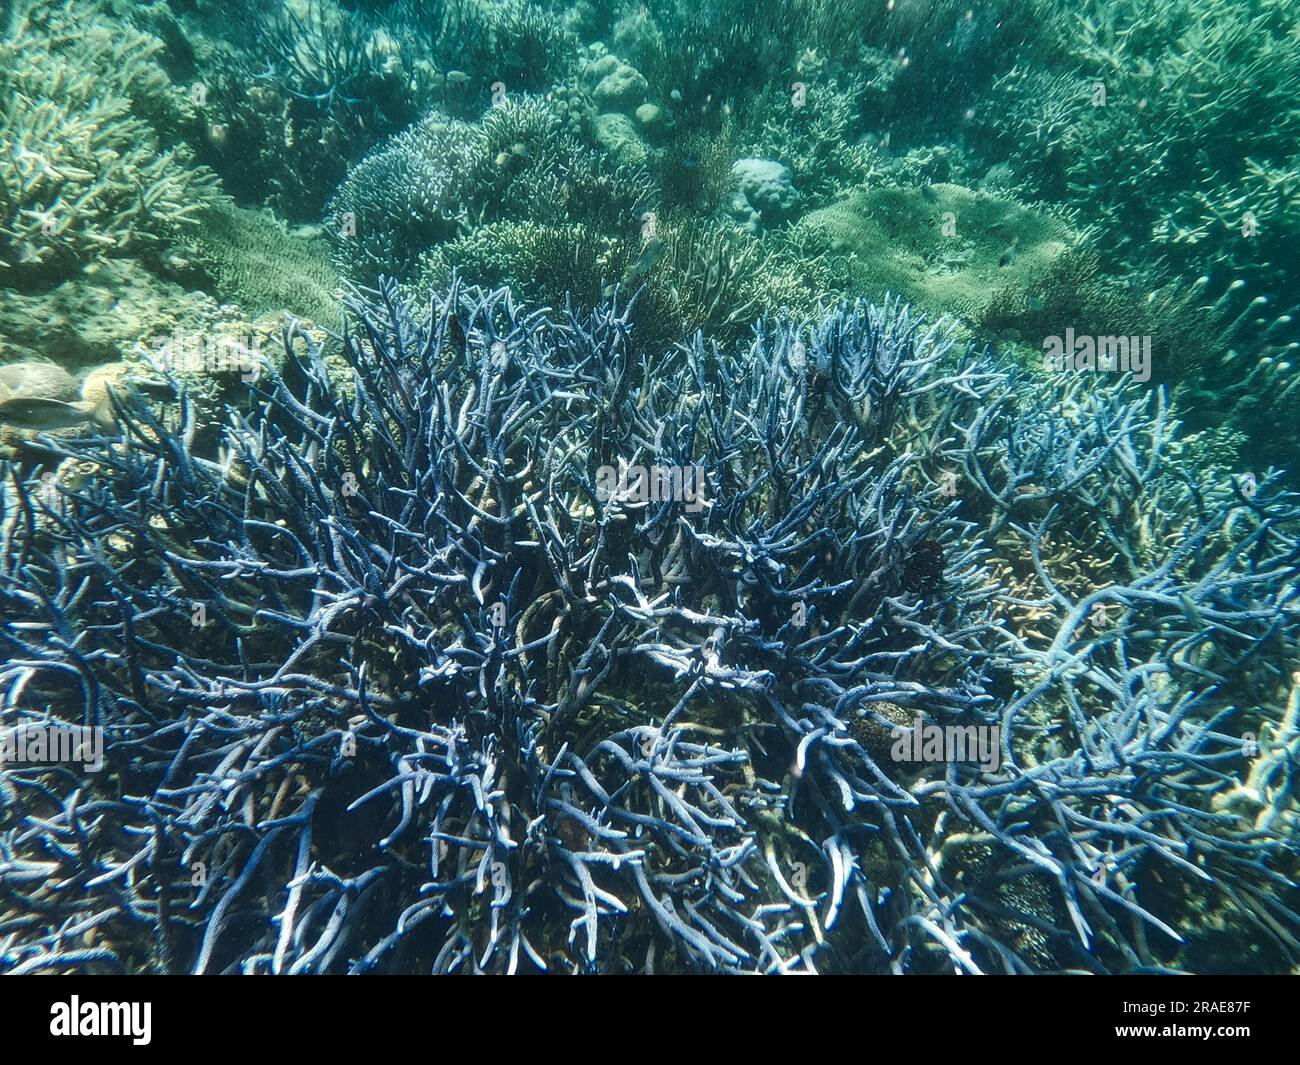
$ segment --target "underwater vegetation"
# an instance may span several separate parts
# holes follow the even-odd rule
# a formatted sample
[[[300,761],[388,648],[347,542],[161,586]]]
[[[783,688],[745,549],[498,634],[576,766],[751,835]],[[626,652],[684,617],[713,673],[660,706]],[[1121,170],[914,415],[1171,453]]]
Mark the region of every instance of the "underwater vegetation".
[[[215,459],[193,450],[194,414],[182,390],[168,419],[124,392],[111,435],[36,444],[42,463],[6,469],[0,545],[7,721],[97,724],[106,734],[102,775],[19,766],[4,770],[0,873],[11,970],[248,971],[1134,971],[1198,966],[1212,942],[1221,967],[1280,968],[1296,962],[1295,828],[1287,766],[1300,745],[1294,663],[1300,502],[1267,477],[1247,497],[1235,483],[1192,483],[1171,460],[1181,434],[1160,401],[1123,385],[1062,396],[1032,385],[896,302],[760,322],[747,341],[720,347],[700,335],[669,352],[640,345],[621,296],[588,314],[530,311],[505,291],[454,287],[411,305],[390,285],[354,299],[342,381],[310,338],[288,328],[285,356],[229,407]],[[917,720],[1000,727],[1000,750],[991,762],[904,763],[890,757],[891,731]],[[602,469],[619,464],[700,472],[692,494],[601,490]],[[1237,779],[1246,732],[1260,741],[1249,779]]]

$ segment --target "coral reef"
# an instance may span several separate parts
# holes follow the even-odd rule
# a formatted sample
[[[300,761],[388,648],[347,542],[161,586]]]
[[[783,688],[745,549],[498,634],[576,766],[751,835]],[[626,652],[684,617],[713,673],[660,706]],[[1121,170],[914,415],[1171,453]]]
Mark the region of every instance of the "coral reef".
[[[406,305],[391,284],[354,302],[345,384],[291,324],[285,358],[227,410],[216,460],[193,450],[194,415],[183,393],[165,421],[129,395],[117,405],[121,436],[48,443],[42,464],[5,470],[0,555],[5,727],[51,720],[105,728],[105,770],[91,780],[59,767],[13,766],[0,771],[0,861],[11,971],[363,972],[368,971],[1140,971],[1181,969],[1225,923],[1251,929],[1236,958],[1253,969],[1282,969],[1300,956],[1289,778],[1278,770],[1295,746],[1296,570],[1300,506],[1267,475],[1247,492],[1230,478],[1196,483],[1164,459],[1180,435],[1158,393],[1037,385],[891,303],[760,322],[747,342],[720,347],[700,336],[670,351],[640,345],[623,303],[555,317],[516,305],[508,292],[455,288]],[[997,763],[901,761],[890,745],[916,721],[998,730]],[[604,470],[634,466],[691,473],[691,491],[602,489]]]
[[[267,0],[0,0],[0,869],[0,970],[8,972],[743,972],[1018,973],[1281,972],[1300,968],[1300,598],[1300,287],[1290,263],[1300,218],[1300,38],[1285,0],[991,0],[788,0]],[[1150,376],[1044,362],[1059,336],[1148,345]],[[5,757],[16,739],[45,730],[103,730],[102,766]]]
[[[865,46],[851,67],[838,72],[814,52],[805,52],[795,63],[788,83],[770,83],[756,99],[749,119],[748,150],[755,155],[776,157],[793,169],[799,189],[813,205],[820,206],[830,201],[838,192],[865,184],[882,164],[868,139],[869,131],[882,129],[892,83],[900,68],[900,62]]]
[[[1013,151],[1017,170],[1040,192],[1069,198],[1105,226],[1108,239],[1119,253],[1138,256],[1153,237],[1177,268],[1199,272],[1226,261],[1228,269],[1261,268],[1268,287],[1281,287],[1294,299],[1300,291],[1282,275],[1284,212],[1294,210],[1294,196],[1277,195],[1294,173],[1300,118],[1294,102],[1300,89],[1300,56],[1286,4],[1271,2],[1242,5],[1183,0],[1159,7],[1110,1],[1084,4],[1066,72],[1051,74],[1019,66],[999,80],[987,120]],[[1248,210],[1257,218],[1260,240],[1242,239],[1242,217]]]
[[[435,114],[394,138],[352,170],[330,204],[330,232],[335,242],[335,263],[351,277],[372,279],[382,274],[403,275],[411,268],[420,252],[469,226],[468,186],[481,159],[480,134],[473,126]]]
[[[521,296],[537,304],[561,308],[569,298],[578,306],[589,307],[600,304],[605,287],[625,274],[635,258],[635,248],[629,243],[602,236],[583,224],[545,225],[528,222],[498,222],[482,225],[466,236],[441,244],[422,255],[409,290],[413,296],[431,287],[446,288],[457,274],[470,283],[492,288],[508,285]]]
[[[194,45],[185,73],[200,94],[205,136],[199,142],[200,158],[222,176],[226,189],[242,203],[271,206],[293,222],[319,222],[322,207],[349,167],[377,142],[414,122],[440,79],[428,55],[430,41],[395,10],[385,20],[326,0],[295,2],[240,0],[231,14],[202,20],[190,14],[181,21]]]

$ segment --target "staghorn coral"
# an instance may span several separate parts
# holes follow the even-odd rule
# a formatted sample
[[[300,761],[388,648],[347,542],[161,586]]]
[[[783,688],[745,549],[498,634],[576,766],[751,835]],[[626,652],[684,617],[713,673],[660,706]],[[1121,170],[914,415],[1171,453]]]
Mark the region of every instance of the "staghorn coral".
[[[425,45],[431,61],[443,72],[456,71],[468,75],[470,91],[459,95],[460,104],[472,111],[488,103],[492,83],[501,82],[509,94],[542,92],[561,81],[575,68],[578,44],[573,32],[563,24],[561,16],[568,6],[548,0],[500,0],[492,3],[450,2],[437,5],[434,10],[434,36],[428,41],[429,6],[419,0],[406,0],[394,5],[401,33]]]
[[[780,7],[762,4],[694,3],[675,0],[628,13],[614,32],[621,57],[643,75],[653,96],[664,97],[675,89],[679,97],[677,113],[692,124],[707,128],[719,122],[723,102],[740,99],[766,81],[772,71],[786,68],[794,52],[789,13]]]
[[[185,93],[171,84],[158,62],[162,41],[92,11],[86,15],[71,4],[25,6],[8,36],[0,42],[0,138],[7,147],[0,155],[0,282],[28,291],[53,285],[106,258],[130,256],[159,263],[182,234],[195,224],[196,212],[220,199],[214,174],[193,164],[191,151],[176,139],[193,115]]]
[[[735,122],[727,120],[716,134],[705,135],[698,133],[675,136],[654,161],[654,175],[664,210],[688,209],[706,216],[714,214],[734,190],[735,184],[732,165],[741,155]]]
[[[1253,929],[1252,964],[1281,969],[1300,957],[1291,808],[1277,769],[1294,744],[1295,690],[1278,663],[1295,650],[1299,505],[1266,476],[1255,493],[1168,476],[1161,455],[1177,429],[1162,407],[1119,388],[1058,404],[977,352],[955,353],[947,329],[921,323],[898,301],[759,323],[748,342],[724,347],[697,336],[669,353],[639,345],[625,306],[554,317],[515,306],[506,291],[434,293],[417,316],[390,286],[355,304],[345,389],[302,336],[245,409],[228,409],[220,462],[193,452],[185,397],[174,430],[135,401],[119,409],[123,438],[47,444],[48,464],[76,463],[84,479],[47,489],[37,468],[5,470],[0,556],[5,726],[52,717],[106,728],[106,773],[89,781],[59,767],[18,766],[0,772],[0,878],[16,931],[2,960],[13,971],[101,969],[287,972],[402,970],[1023,971],[1177,969],[1198,958],[1201,907]],[[1001,729],[1001,766],[886,758],[888,739],[914,717]],[[1091,529],[1120,533],[1130,508],[1149,514],[1147,542],[1100,587],[1055,580],[1058,554],[1088,551]],[[646,500],[600,489],[600,466],[622,461],[701,469],[698,494]],[[1015,539],[1043,588],[1032,605],[996,582],[989,562]],[[1243,756],[1241,725],[1268,741],[1243,797],[1227,773]],[[1037,608],[1036,636],[1006,624],[1026,604]]]
[[[1294,309],[1280,306],[1243,276],[1230,281],[1220,276],[1203,275],[1190,283],[1155,269],[1135,270],[1118,277],[1102,273],[1097,249],[1087,244],[1052,264],[1030,292],[1008,287],[994,290],[984,315],[984,327],[995,335],[1030,344],[1030,361],[1040,362],[1042,338],[1059,333],[1067,325],[1084,334],[1150,337],[1152,379],[1171,388],[1188,426],[1201,432],[1220,432],[1222,444],[1249,439],[1258,465],[1286,465],[1300,442],[1294,427],[1300,414],[1300,377],[1293,370],[1300,341],[1296,338]]]
[[[569,298],[579,307],[591,307],[601,302],[603,290],[624,275],[636,255],[633,245],[600,235],[583,224],[543,225],[527,222],[496,222],[477,227],[471,234],[437,246],[421,257],[410,292],[447,287],[456,274],[469,283],[491,288],[508,285],[521,297],[539,305],[562,307]]]
[[[542,223],[568,221],[581,222],[615,235],[627,235],[639,228],[642,212],[653,205],[654,193],[648,176],[639,165],[608,164],[569,131],[563,117],[550,100],[534,97],[511,97],[501,106],[489,108],[482,120],[480,184],[472,190],[478,217],[489,220],[516,219]]]
[[[862,137],[868,129],[881,129],[884,105],[899,68],[897,61],[871,49],[865,49],[851,70],[832,75],[806,59],[796,63],[791,79],[768,85],[756,98],[748,119],[753,129],[745,143],[747,153],[782,161],[793,169],[798,189],[814,206],[824,206],[844,189],[863,186],[878,168],[877,156]],[[803,99],[798,107],[793,106],[791,85],[796,82],[804,86]]]
[[[405,289],[409,294],[447,285],[456,273],[465,281],[485,286],[508,285],[520,298],[554,307],[592,308],[618,287],[635,295],[632,317],[644,342],[670,345],[701,328],[720,338],[734,338],[757,315],[779,312],[811,312],[825,295],[837,290],[838,283],[824,259],[799,254],[777,239],[760,239],[717,225],[705,225],[675,212],[656,220],[654,237],[619,238],[607,236],[585,224],[543,225],[527,221],[487,223],[424,254]]]
[[[1008,153],[1033,194],[1067,200],[1103,226],[1108,246],[1128,263],[1141,264],[1154,240],[1169,269],[1194,275],[1217,269],[1257,271],[1255,283],[1289,305],[1300,299],[1300,291],[1286,268],[1288,220],[1295,208],[1284,189],[1294,185],[1295,159],[1300,140],[1300,110],[1293,105],[1300,90],[1300,56],[1288,4],[1271,0],[1247,4],[1184,0],[1159,6],[1110,1],[1069,7],[1079,33],[1070,36],[1060,71],[1048,74],[1021,64],[995,82],[992,103],[979,118]],[[1259,224],[1257,239],[1242,237],[1243,218],[1249,210]]]
[[[378,141],[414,122],[432,96],[438,77],[427,55],[427,42],[415,36],[395,11],[367,14],[329,0],[267,3],[239,0],[228,19],[203,19],[188,13],[181,23],[190,55],[186,70],[200,96],[204,136],[196,143],[201,159],[220,174],[227,188],[243,205],[265,205],[296,221],[317,222],[326,199],[353,164]]]
[[[783,312],[791,314],[812,313],[822,300],[841,289],[842,281],[834,276],[824,258],[796,251],[778,237],[758,238],[723,225],[694,222],[675,213],[667,216],[659,226],[658,246],[652,244],[642,256],[653,260],[644,271],[632,270],[624,279],[643,285],[636,310],[639,323],[653,335],[673,342],[702,328],[720,339],[732,339],[758,316]]]

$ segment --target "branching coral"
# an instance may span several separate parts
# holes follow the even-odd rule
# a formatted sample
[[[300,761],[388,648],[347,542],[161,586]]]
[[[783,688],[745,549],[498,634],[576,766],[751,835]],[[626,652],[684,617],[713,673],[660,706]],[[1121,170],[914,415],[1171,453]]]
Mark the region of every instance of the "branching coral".
[[[524,222],[498,222],[480,226],[467,236],[443,243],[421,257],[411,289],[418,292],[432,286],[444,289],[457,274],[465,281],[485,287],[510,286],[517,295],[535,303],[561,308],[569,298],[579,307],[591,307],[601,302],[603,290],[621,279],[637,255],[633,244],[605,237],[582,224],[546,225]]]
[[[472,187],[483,163],[481,131],[475,126],[434,114],[393,138],[352,170],[330,203],[330,228],[336,264],[345,276],[372,281],[382,274],[404,276],[413,266],[420,253],[436,243],[450,239],[469,227]]]
[[[874,161],[870,148],[860,141],[867,130],[879,128],[883,104],[899,67],[894,60],[865,48],[859,62],[848,72],[833,74],[810,63],[797,63],[789,81],[769,85],[756,99],[750,119],[754,129],[746,143],[747,153],[781,160],[793,169],[800,192],[814,205],[824,205],[838,192],[864,184],[872,173]],[[799,106],[792,105],[792,85],[796,82],[803,87]]]
[[[10,286],[46,286],[75,274],[78,269],[106,257],[131,256],[159,260],[183,232],[194,224],[196,212],[219,198],[213,174],[192,164],[190,149],[173,141],[193,112],[183,91],[172,86],[156,60],[163,42],[125,26],[95,17],[88,26],[71,4],[48,7],[38,4],[25,11],[9,38],[0,42],[0,159],[0,279]]]
[[[437,75],[428,58],[428,42],[414,39],[393,11],[384,20],[327,0],[308,0],[303,4],[241,0],[220,36],[211,35],[212,25],[193,26],[195,86],[201,86],[205,136],[200,145],[203,161],[217,170],[239,201],[263,203],[298,221],[318,221],[325,201],[347,171],[373,144],[414,122],[434,91]]]
[[[342,273],[361,283],[371,285],[380,274],[407,278],[420,255],[457,236],[467,236],[476,225],[510,220],[542,225],[582,224],[616,237],[640,231],[641,213],[652,204],[649,180],[642,171],[604,167],[595,152],[569,135],[560,117],[542,100],[524,97],[490,109],[479,124],[460,122],[435,112],[377,149],[350,172],[329,205],[336,260]]]
[[[638,297],[638,321],[653,335],[673,342],[702,328],[717,338],[734,338],[757,316],[783,311],[788,314],[811,313],[843,283],[832,272],[823,255],[798,253],[777,235],[759,238],[717,224],[705,225],[672,214],[660,224],[658,241],[641,254],[652,261],[646,270],[625,275],[646,288]]]
[[[1132,261],[1146,256],[1154,239],[1173,268],[1199,273],[1218,268],[1257,270],[1259,284],[1293,302],[1298,292],[1286,270],[1286,198],[1275,193],[1293,181],[1300,114],[1293,104],[1300,90],[1300,61],[1288,5],[1270,0],[1249,4],[1183,0],[1156,8],[1135,3],[1092,3],[1073,13],[1079,25],[1060,73],[1046,74],[1024,65],[1009,72],[994,86],[994,104],[980,117],[996,130],[1036,193],[1067,197],[1105,225],[1108,245]],[[1255,239],[1243,239],[1242,225],[1248,211],[1259,228]]]
[[[493,82],[501,82],[510,93],[544,92],[574,65],[579,44],[563,22],[564,5],[547,1],[503,0],[489,4],[465,0],[446,0],[431,4],[417,0],[401,0],[391,6],[390,23],[398,35],[444,73],[453,71],[468,76],[467,91],[455,94],[467,109],[478,109],[488,102]]]
[[[4,962],[17,971],[114,968],[245,972],[605,970],[1120,970],[1179,966],[1179,935],[1195,939],[1195,912],[1176,888],[1189,884],[1253,921],[1272,967],[1297,958],[1293,842],[1225,797],[1242,744],[1229,730],[1242,691],[1286,744],[1293,715],[1269,694],[1271,656],[1294,643],[1298,506],[1265,478],[1251,496],[1169,480],[1158,468],[1170,422],[1117,390],[1053,427],[1005,396],[1022,385],[897,302],[764,322],[736,348],[695,339],[666,354],[639,346],[625,305],[556,317],[515,306],[506,290],[436,292],[417,314],[389,287],[356,303],[347,382],[333,380],[315,344],[289,330],[292,352],[227,419],[219,462],[189,447],[195,420],[183,395],[173,425],[129,398],[119,410],[122,438],[48,443],[49,464],[73,463],[77,480],[8,468],[0,525],[3,723],[78,722],[106,729],[105,774],[87,782],[65,767],[9,766],[0,775],[0,878],[13,931]],[[1041,547],[1062,520],[1072,545],[1128,507],[1160,502],[1162,527],[1130,571],[1083,595],[1065,591]],[[947,757],[922,765],[890,758],[891,733],[920,715],[945,724],[1001,729],[1000,769]],[[989,564],[1014,533],[1044,589],[1036,636],[1013,629]],[[699,470],[692,492],[603,491],[602,467]],[[1033,478],[1047,495],[1013,498]]]

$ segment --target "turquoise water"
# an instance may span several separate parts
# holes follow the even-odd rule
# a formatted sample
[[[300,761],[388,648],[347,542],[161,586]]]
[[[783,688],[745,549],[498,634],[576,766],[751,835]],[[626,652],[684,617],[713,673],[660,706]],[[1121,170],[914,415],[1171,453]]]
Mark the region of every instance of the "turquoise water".
[[[1292,3],[1253,0],[756,3],[9,0],[0,4],[0,563],[0,969],[24,971],[229,972],[1289,972],[1300,962],[1296,890],[1300,385],[1293,247],[1300,224],[1300,45]]]

